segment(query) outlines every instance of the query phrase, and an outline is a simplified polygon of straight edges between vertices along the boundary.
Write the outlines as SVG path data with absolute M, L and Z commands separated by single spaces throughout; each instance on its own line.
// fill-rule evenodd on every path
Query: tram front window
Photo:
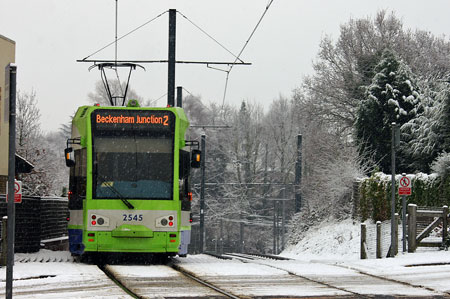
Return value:
M 173 139 L 169 137 L 129 136 L 97 136 L 94 140 L 94 167 L 93 198 L 100 199 L 172 199 L 173 181 Z

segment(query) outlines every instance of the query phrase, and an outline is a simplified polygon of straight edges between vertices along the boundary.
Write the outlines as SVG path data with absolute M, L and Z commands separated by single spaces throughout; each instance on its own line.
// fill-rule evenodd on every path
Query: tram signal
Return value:
M 201 165 L 201 151 L 196 149 L 192 150 L 191 167 L 194 168 L 199 168 Z

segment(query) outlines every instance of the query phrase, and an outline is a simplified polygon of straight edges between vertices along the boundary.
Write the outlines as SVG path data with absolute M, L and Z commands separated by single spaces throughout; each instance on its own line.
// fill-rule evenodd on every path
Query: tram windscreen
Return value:
M 172 199 L 173 187 L 173 173 L 174 169 L 173 162 L 173 133 L 156 131 L 147 131 L 142 128 L 117 128 L 110 130 L 102 128 L 98 131 L 98 125 L 96 131 L 94 128 L 93 143 L 93 198 L 98 199 L 163 199 L 167 200 Z

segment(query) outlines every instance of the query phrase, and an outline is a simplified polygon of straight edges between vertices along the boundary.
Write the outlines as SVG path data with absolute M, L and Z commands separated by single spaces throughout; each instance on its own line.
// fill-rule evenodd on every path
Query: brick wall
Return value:
M 0 194 L 6 194 L 6 183 L 8 179 L 8 176 L 6 176 L 0 175 Z

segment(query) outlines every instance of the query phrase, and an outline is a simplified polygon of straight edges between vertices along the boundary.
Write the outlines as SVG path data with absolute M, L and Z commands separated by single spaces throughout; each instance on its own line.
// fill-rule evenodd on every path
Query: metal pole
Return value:
M 389 257 L 394 257 L 395 236 L 394 231 L 395 233 L 395 136 L 396 124 L 394 121 L 392 124 L 391 152 L 391 244 L 390 248 Z
M 285 241 L 285 200 L 282 200 L 282 225 L 281 223 L 282 228 L 281 237 L 281 248 L 280 253 L 283 249 L 284 251 Z M 286 185 L 283 190 L 283 199 L 287 198 L 286 197 Z
M 175 106 L 182 108 L 182 97 L 183 95 L 182 88 L 183 87 L 179 86 L 177 88 L 177 105 Z
M 277 255 L 280 251 L 280 238 L 279 223 L 280 205 L 278 201 L 277 200 L 276 217 L 276 252 Z
M 218 254 L 223 254 L 223 220 L 221 217 L 220 222 L 220 253 Z
M 16 79 L 17 67 L 10 63 L 6 68 L 6 75 L 9 80 L 9 147 L 8 182 L 8 194 L 9 196 L 7 206 L 8 221 L 7 230 L 8 241 L 7 248 L 6 294 L 6 298 L 12 298 L 13 271 L 14 259 L 15 224 L 15 206 L 14 202 L 15 172 L 15 162 L 16 118 Z
M 295 183 L 296 187 L 295 202 L 295 211 L 296 213 L 300 212 L 301 206 L 301 189 L 300 184 L 301 186 L 302 166 L 302 136 L 300 133 L 297 137 L 297 159 L 295 171 Z
M 407 250 L 407 246 L 406 244 L 407 240 L 406 221 L 406 197 L 404 194 L 402 197 L 402 252 L 406 252 Z M 404 174 L 403 172 L 402 176 L 406 176 L 405 172 Z
M 203 253 L 204 251 L 204 242 L 205 236 L 204 227 L 205 193 L 205 168 L 206 140 L 206 136 L 202 134 L 201 139 L 201 182 L 200 203 L 200 252 Z
M 175 68 L 176 60 L 175 62 L 176 50 L 176 9 L 169 9 L 169 30 L 168 53 L 168 93 L 167 91 L 168 96 L 168 100 L 167 105 L 173 107 L 175 104 Z
M 273 254 L 277 254 L 276 243 L 276 202 L 274 199 L 273 204 Z

